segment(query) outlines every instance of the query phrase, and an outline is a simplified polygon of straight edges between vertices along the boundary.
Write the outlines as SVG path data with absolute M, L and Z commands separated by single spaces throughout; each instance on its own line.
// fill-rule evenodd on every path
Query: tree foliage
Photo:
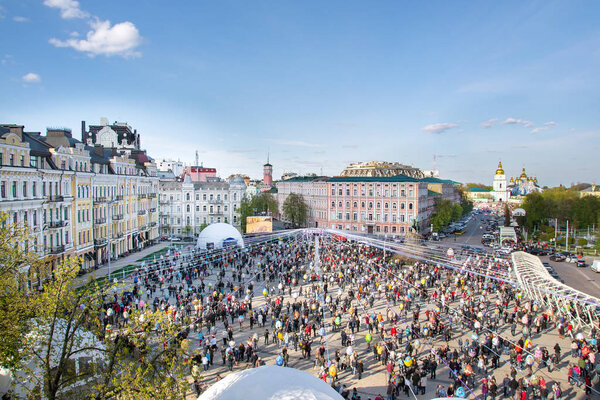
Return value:
M 600 198 L 593 196 L 586 196 L 580 197 L 576 191 L 567 189 L 563 187 L 556 187 L 545 191 L 541 193 L 534 192 L 526 196 L 522 206 L 525 210 L 527 214 L 525 224 L 530 228 L 539 228 L 547 223 L 548 219 L 558 219 L 559 224 L 563 227 L 566 223 L 569 219 L 570 225 L 578 229 L 585 228 L 599 223 L 600 217 Z
M 278 208 L 277 201 L 271 193 L 267 192 L 263 192 L 258 195 L 253 197 L 252 199 L 244 198 L 242 200 L 240 206 L 237 211 L 240 217 L 242 232 L 246 232 L 246 218 L 249 216 L 259 215 L 263 213 L 272 214 L 278 214 Z
M 191 323 L 189 317 L 176 319 L 174 310 L 155 308 L 151 303 L 117 314 L 110 306 L 133 288 L 123 285 L 102 286 L 92 279 L 82 286 L 77 281 L 81 259 L 69 258 L 54 266 L 26 249 L 26 243 L 33 243 L 27 229 L 8 223 L 6 215 L 0 214 L 0 366 L 10 369 L 20 389 L 26 392 L 27 397 L 43 397 L 52 400 L 60 398 L 129 399 L 185 399 L 190 389 L 186 379 L 190 372 L 193 355 L 188 353 L 188 327 Z
M 302 195 L 294 193 L 290 193 L 287 197 L 283 204 L 283 212 L 286 218 L 294 225 L 299 224 L 297 225 L 303 226 L 306 222 L 307 215 L 308 211 L 308 207 Z

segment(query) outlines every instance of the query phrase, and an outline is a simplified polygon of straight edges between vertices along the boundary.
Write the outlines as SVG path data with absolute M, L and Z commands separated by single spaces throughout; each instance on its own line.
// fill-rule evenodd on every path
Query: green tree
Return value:
M 511 212 L 509 207 L 507 203 L 505 203 L 504 206 L 504 225 L 505 227 L 509 227 L 511 224 Z
M 290 193 L 287 197 L 283 204 L 283 212 L 286 218 L 294 225 L 299 224 L 297 225 L 303 226 L 306 222 L 308 207 L 302 195 L 294 193 Z
M 246 231 L 246 221 L 247 217 L 252 216 L 254 213 L 252 205 L 252 201 L 245 197 L 244 197 L 241 202 L 239 207 L 237 210 L 240 219 L 242 232 L 245 233 Z
M 267 192 L 263 192 L 256 196 L 252 200 L 252 206 L 255 211 L 256 209 L 257 214 L 263 213 L 278 214 L 278 208 L 277 201 L 271 193 Z
M 463 213 L 463 209 L 461 205 L 457 203 L 454 203 L 452 206 L 452 221 L 457 221 L 462 217 Z

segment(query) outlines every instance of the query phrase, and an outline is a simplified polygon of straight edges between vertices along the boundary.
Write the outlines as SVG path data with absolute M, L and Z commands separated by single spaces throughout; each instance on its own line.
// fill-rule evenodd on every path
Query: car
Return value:
M 600 260 L 594 260 L 590 268 L 591 268 L 591 270 L 598 273 L 599 271 L 600 273 Z
M 584 259 L 582 258 L 578 259 L 577 259 L 576 263 L 576 267 L 582 268 L 586 267 L 586 264 Z
M 566 257 L 561 253 L 555 253 L 551 255 L 550 254 L 549 258 L 551 261 L 560 262 L 565 261 Z
M 174 236 L 172 236 L 167 240 L 175 242 L 176 241 L 181 241 L 181 238 Z

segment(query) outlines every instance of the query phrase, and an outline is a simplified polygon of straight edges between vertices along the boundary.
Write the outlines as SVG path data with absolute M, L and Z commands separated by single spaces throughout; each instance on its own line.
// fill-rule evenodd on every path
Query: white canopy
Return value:
M 318 378 L 307 373 L 294 368 L 275 366 L 264 366 L 230 374 L 212 386 L 197 399 L 200 400 L 297 400 L 343 400 L 342 396 L 329 385 Z
M 218 249 L 234 245 L 240 247 L 244 247 L 244 241 L 239 231 L 231 225 L 226 223 L 215 223 L 208 226 L 204 229 L 202 231 L 198 237 L 197 245 L 196 247 L 204 250 L 213 248 Z

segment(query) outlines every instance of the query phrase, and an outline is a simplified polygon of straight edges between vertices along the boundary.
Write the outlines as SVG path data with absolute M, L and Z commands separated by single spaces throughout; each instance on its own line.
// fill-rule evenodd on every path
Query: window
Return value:
M 342 213 L 338 213 L 338 217 L 337 218 L 338 220 L 342 220 Z
M 373 202 L 369 202 L 369 209 L 372 209 L 373 207 Z
M 361 203 L 361 208 L 365 208 L 365 203 L 363 200 Z
M 346 203 L 346 208 L 350 208 L 350 203 L 348 200 Z
M 385 189 L 384 192 L 384 196 L 387 197 L 389 196 L 389 192 L 388 189 Z
M 405 197 L 405 190 L 403 189 L 402 188 L 400 196 L 403 197 Z
M 397 205 L 394 201 L 394 203 L 392 203 L 392 209 L 395 210 L 397 209 Z
M 14 166 L 14 155 L 12 152 L 9 157 L 9 164 L 10 166 Z
M 392 233 L 396 233 L 396 227 L 394 226 L 392 226 Z
M 379 202 L 377 202 L 377 209 L 381 209 L 381 203 Z
M 203 211 L 206 212 L 207 211 L 207 207 L 205 204 L 203 207 Z
M 349 196 L 350 194 L 350 190 L 348 187 L 346 190 L 346 195 Z
M 369 196 L 372 197 L 373 195 L 373 190 L 371 187 L 369 190 Z
M 331 203 L 331 207 L 334 208 L 335 208 L 335 201 L 332 201 Z
M 413 197 L 413 189 L 409 189 L 409 197 Z
M 403 210 L 405 209 L 405 203 L 400 203 L 400 209 Z
M 206 194 L 203 194 L 203 201 L 206 201 L 207 197 Z
M 38 167 L 38 161 L 37 157 L 33 156 L 30 156 L 30 166 L 36 168 Z
M 357 208 L 357 202 L 354 202 L 353 204 L 353 208 Z
M 6 181 L 2 181 L 0 184 L 0 195 L 2 199 L 6 198 Z
M 413 208 L 413 203 L 409 203 L 409 210 L 412 210 Z
M 389 207 L 389 203 L 385 202 L 387 203 L 384 203 L 384 208 L 387 210 Z
M 341 208 L 343 207 L 341 200 L 338 204 L 338 207 Z
M 342 196 L 343 192 L 343 189 L 339 188 L 338 191 L 338 195 L 341 196 Z
M 17 183 L 18 182 L 14 181 L 12 183 L 12 196 L 13 198 L 17 198 Z
M 23 197 L 26 198 L 27 196 L 27 183 L 25 182 L 23 182 L 22 187 Z
M 353 221 L 357 221 L 357 213 L 355 213 L 357 212 L 353 213 Z
M 346 213 L 346 220 L 349 221 L 350 219 L 350 213 Z
M 373 215 L 374 214 L 370 213 L 368 215 L 368 220 L 371 221 L 373 220 Z

